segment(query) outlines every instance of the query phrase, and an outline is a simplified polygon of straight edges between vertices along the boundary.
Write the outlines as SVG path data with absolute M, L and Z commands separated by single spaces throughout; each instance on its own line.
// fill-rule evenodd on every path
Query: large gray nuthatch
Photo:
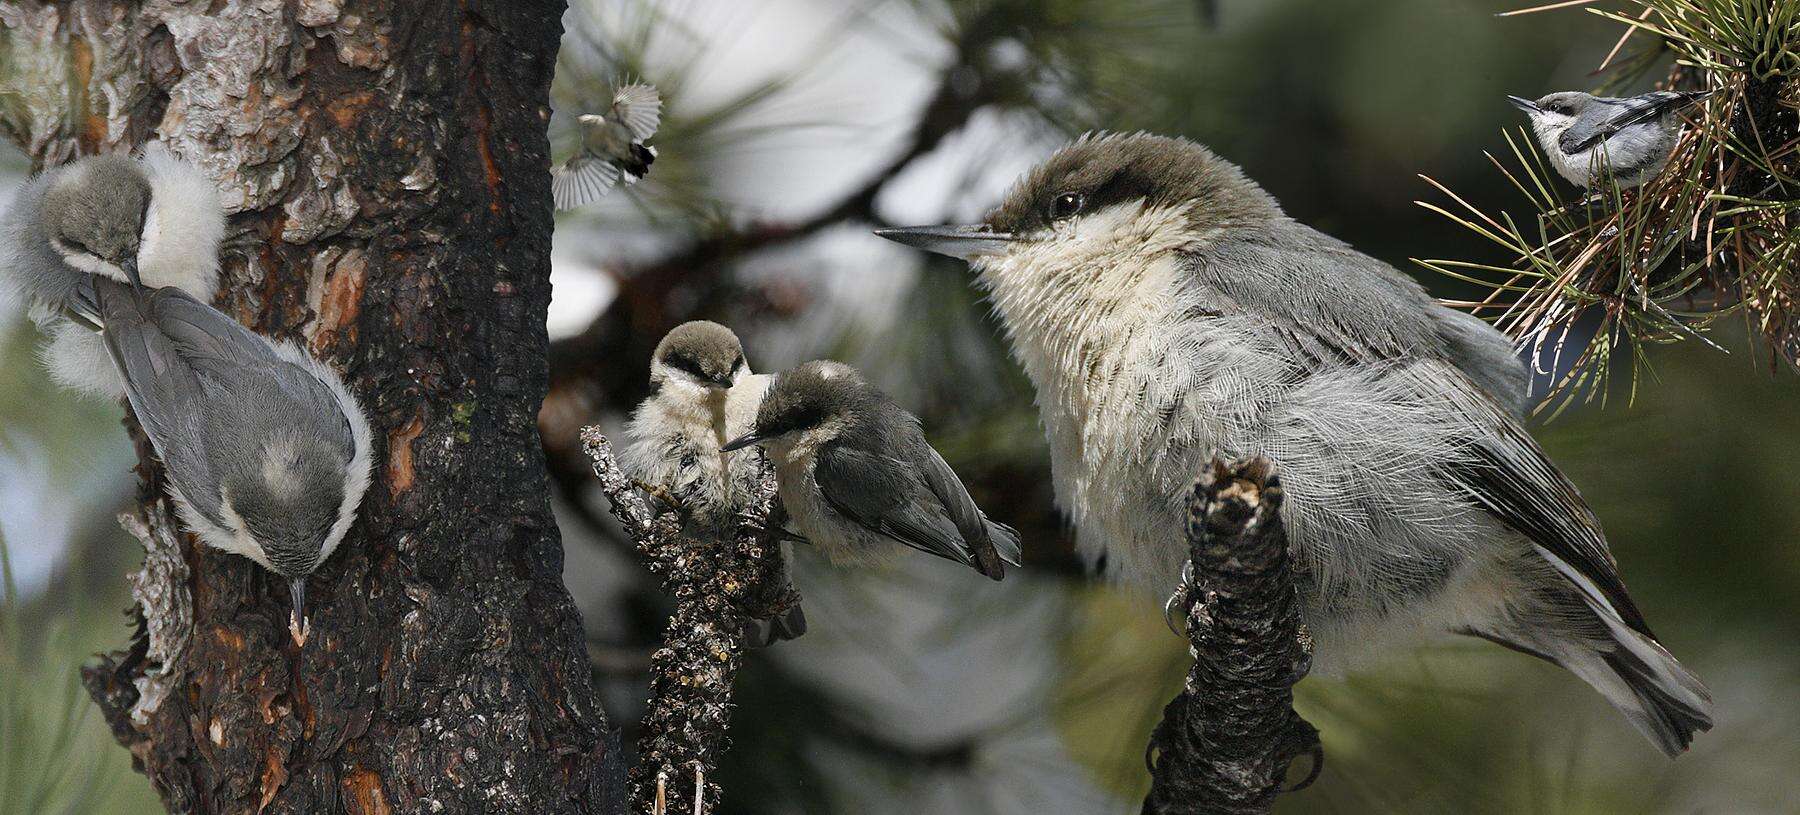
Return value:
M 606 114 L 579 114 L 576 120 L 583 140 L 576 154 L 553 170 L 552 190 L 555 207 L 560 211 L 577 208 L 596 201 L 623 178 L 628 183 L 635 183 L 646 175 L 657 154 L 655 149 L 642 143 L 655 133 L 660 120 L 661 101 L 657 90 L 648 84 L 636 83 L 621 87 L 615 94 L 612 104 Z
M 1303 583 L 1305 615 L 1325 669 L 1413 632 L 1451 632 L 1485 638 L 1563 666 L 1597 689 L 1660 749 L 1673 756 L 1711 724 L 1709 692 L 1658 643 L 1626 591 L 1594 514 L 1518 422 L 1527 373 L 1503 336 L 1475 317 L 1439 305 L 1410 277 L 1286 216 L 1272 196 L 1205 147 L 1183 140 L 1138 134 L 1083 137 L 1031 172 L 980 225 L 881 230 L 883 237 L 970 261 L 995 306 L 1018 359 L 1034 384 L 1051 451 L 1055 493 L 1077 527 L 1078 549 L 1119 577 L 1161 593 L 1178 584 L 1186 558 L 1183 503 L 1195 476 L 1215 456 L 1266 455 L 1278 463 L 1287 495 L 1284 520 Z
M 0 223 L 0 282 L 21 296 L 35 320 L 51 339 L 42 356 L 47 368 L 59 384 L 114 400 L 124 395 L 124 384 L 109 362 L 102 340 L 92 331 L 69 321 L 65 316 L 78 281 L 89 272 L 127 283 L 135 275 L 151 288 L 173 286 L 202 301 L 210 301 L 217 284 L 219 245 L 224 231 L 224 216 L 213 184 L 201 171 L 152 143 L 138 159 L 122 155 L 94 155 L 47 171 L 22 185 Z
M 348 532 L 371 478 L 372 433 L 360 406 L 334 371 L 293 344 L 269 341 L 177 287 L 150 290 L 97 275 L 83 275 L 72 294 L 71 313 L 99 333 L 123 381 L 130 404 L 165 467 L 180 518 L 205 544 L 250 558 L 288 581 L 294 606 L 289 628 L 297 642 L 305 642 L 304 596 L 306 579 L 329 557 Z
M 750 432 L 727 443 L 726 452 L 760 443 L 775 462 L 779 495 L 798 532 L 837 560 L 856 562 L 883 558 L 897 543 L 970 566 L 990 579 L 1001 580 L 1005 563 L 1021 563 L 1017 532 L 987 519 L 950 467 L 925 440 L 919 421 L 847 365 L 831 361 L 813 361 L 777 375 L 766 393 Z
M 1621 189 L 1635 187 L 1656 176 L 1666 166 L 1684 124 L 1678 112 L 1711 93 L 1659 91 L 1625 98 L 1599 97 L 1582 91 L 1552 93 L 1534 101 L 1511 95 L 1508 101 L 1528 115 L 1535 134 L 1552 165 L 1563 178 L 1585 189 L 1600 184 L 1609 176 Z
M 739 516 L 757 489 L 760 470 L 757 451 L 723 452 L 725 441 L 749 431 L 771 377 L 750 372 L 739 338 L 728 327 L 709 321 L 691 321 L 669 331 L 653 351 L 650 374 L 652 392 L 632 415 L 620 463 L 641 483 L 678 504 L 687 531 L 700 538 L 727 543 L 736 534 Z M 799 637 L 807 629 L 803 612 L 798 607 L 754 632 L 754 645 Z

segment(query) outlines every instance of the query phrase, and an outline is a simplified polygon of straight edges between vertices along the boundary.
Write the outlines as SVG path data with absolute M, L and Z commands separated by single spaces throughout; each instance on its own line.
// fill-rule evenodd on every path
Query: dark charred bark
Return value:
M 86 672 L 87 685 L 109 724 L 174 812 L 593 812 L 606 810 L 606 721 L 591 687 L 580 619 L 561 582 L 562 551 L 551 511 L 536 418 L 547 384 L 544 318 L 549 296 L 548 91 L 560 37 L 562 3 L 517 1 L 77 2 L 54 5 L 0 1 L 12 66 L 45 67 L 4 112 L 4 129 L 42 165 L 156 136 L 215 177 L 232 217 L 218 306 L 262 333 L 299 342 L 344 372 L 377 431 L 376 474 L 351 536 L 310 581 L 311 638 L 300 648 L 284 632 L 286 588 L 246 559 L 207 550 L 169 524 L 159 489 L 146 491 L 142 533 L 152 557 L 136 585 L 145 632 Z M 147 483 L 156 484 L 155 463 L 145 456 Z
M 1309 662 L 1281 517 L 1282 491 L 1271 461 L 1259 457 L 1229 464 L 1219 459 L 1200 478 L 1189 501 L 1187 533 L 1192 567 L 1173 603 L 1184 609 L 1194 663 L 1182 693 L 1171 701 L 1150 741 L 1152 785 L 1143 813 L 1268 813 L 1291 762 L 1303 753 L 1312 756 L 1311 774 L 1296 786 L 1308 785 L 1321 769 L 1323 757 L 1316 730 L 1293 710 L 1292 685 L 1306 673 Z

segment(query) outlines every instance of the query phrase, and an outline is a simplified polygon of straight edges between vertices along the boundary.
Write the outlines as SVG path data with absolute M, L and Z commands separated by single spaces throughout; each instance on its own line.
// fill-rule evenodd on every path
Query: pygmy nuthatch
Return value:
M 1529 116 L 1535 134 L 1552 165 L 1563 178 L 1585 189 L 1593 187 L 1610 176 L 1621 189 L 1635 187 L 1656 176 L 1666 165 L 1684 124 L 1678 112 L 1712 93 L 1659 91 L 1625 98 L 1598 97 L 1582 91 L 1552 93 L 1534 101 L 1511 95 L 1509 101 Z
M 1673 756 L 1711 724 L 1709 692 L 1658 643 L 1625 589 L 1594 514 L 1518 422 L 1527 374 L 1505 337 L 1475 317 L 1439 305 L 1410 277 L 1286 216 L 1274 199 L 1233 165 L 1189 141 L 1138 134 L 1083 137 L 1035 169 L 981 225 L 881 230 L 883 237 L 971 261 L 1035 390 L 1050 444 L 1055 494 L 1076 525 L 1079 550 L 1125 579 L 1164 594 L 1177 585 L 1186 557 L 1183 502 L 1195 477 L 1214 456 L 1266 456 L 1278 463 L 1285 488 L 1284 520 L 1303 583 L 1305 614 L 1323 667 L 1415 631 L 1445 631 L 1482 637 L 1561 665 L 1594 687 L 1662 750 Z
M 881 558 L 898 543 L 970 566 L 995 581 L 1004 577 L 1004 563 L 1021 563 L 1017 532 L 987 519 L 942 457 L 925 441 L 919 421 L 847 365 L 828 361 L 813 361 L 777 375 L 764 397 L 751 430 L 724 446 L 727 452 L 755 444 L 763 445 L 775 463 L 779 495 L 798 532 L 837 560 L 864 561 Z
M 372 434 L 363 412 L 335 372 L 292 344 L 271 342 L 176 287 L 149 290 L 96 275 L 85 275 L 77 284 L 70 311 L 99 332 L 123 380 L 131 406 L 164 465 L 180 517 L 207 545 L 245 556 L 288 580 L 294 606 L 289 630 L 297 642 L 306 642 L 305 581 L 330 555 L 347 534 L 370 480 Z
M 577 208 L 596 201 L 622 179 L 633 184 L 646 175 L 657 154 L 655 149 L 642 143 L 655 133 L 660 120 L 661 100 L 657 89 L 647 84 L 637 83 L 622 87 L 615 93 L 611 107 L 605 114 L 579 114 L 576 121 L 581 134 L 581 146 L 576 154 L 553 170 L 552 189 L 554 206 L 560 211 Z
M 71 323 L 66 314 L 78 281 L 90 272 L 126 283 L 135 277 L 151 288 L 173 286 L 204 302 L 210 300 L 217 285 L 218 251 L 225 220 L 214 185 L 203 173 L 153 142 L 138 159 L 122 155 L 96 155 L 48 170 L 22 185 L 0 223 L 0 282 L 19 295 L 50 339 L 42 358 L 56 382 L 113 400 L 124 394 L 124 384 L 108 359 L 101 338 L 86 327 Z
M 652 392 L 632 414 L 620 463 L 640 482 L 676 503 L 683 515 L 684 531 L 693 537 L 726 544 L 736 533 L 740 514 L 758 488 L 759 454 L 754 450 L 723 452 L 725 441 L 749 431 L 771 377 L 750 372 L 739 338 L 728 327 L 709 321 L 691 321 L 669 331 L 653 351 L 650 374 Z M 752 645 L 764 645 L 798 637 L 806 630 L 804 613 L 797 607 L 753 631 Z

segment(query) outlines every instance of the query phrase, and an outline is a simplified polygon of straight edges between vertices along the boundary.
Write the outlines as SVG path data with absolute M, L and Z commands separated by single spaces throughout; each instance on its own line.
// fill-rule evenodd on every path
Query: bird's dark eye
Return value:
M 1050 207 L 1049 214 L 1053 220 L 1060 220 L 1072 217 L 1080 212 L 1085 204 L 1085 195 L 1075 192 L 1066 192 L 1057 196 L 1053 201 Z
M 80 253 L 91 255 L 98 257 L 98 254 L 89 249 L 81 240 L 65 235 L 61 237 L 62 243 L 70 249 Z

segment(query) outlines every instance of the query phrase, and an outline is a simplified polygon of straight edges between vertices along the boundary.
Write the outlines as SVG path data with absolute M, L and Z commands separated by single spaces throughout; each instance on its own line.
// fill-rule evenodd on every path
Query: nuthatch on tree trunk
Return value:
M 129 402 L 165 467 L 180 518 L 206 545 L 248 557 L 288 581 L 293 605 L 289 633 L 303 645 L 307 630 L 304 605 L 306 579 L 329 557 L 348 532 L 370 480 L 372 434 L 363 411 L 335 372 L 293 344 L 272 342 L 178 288 L 147 289 L 96 275 L 84 275 L 75 288 L 70 312 L 99 333 L 124 384 Z
M 1183 501 L 1196 475 L 1215 456 L 1267 456 L 1277 462 L 1287 495 L 1284 518 L 1304 587 L 1305 616 L 1324 666 L 1416 630 L 1480 636 L 1561 665 L 1597 689 L 1660 749 L 1673 756 L 1711 724 L 1709 693 L 1656 640 L 1624 587 L 1594 514 L 1518 422 L 1528 377 L 1505 337 L 1473 316 L 1438 305 L 1412 278 L 1286 216 L 1272 196 L 1210 150 L 1184 140 L 1138 134 L 1083 137 L 1034 170 L 981 225 L 881 230 L 883 237 L 970 261 L 994 303 L 1018 359 L 1033 382 L 1049 439 L 1056 495 L 1077 526 L 1079 550 L 1120 577 L 1163 594 L 1178 584 L 1185 559 Z
M 335 372 L 292 345 L 267 341 L 205 303 L 216 284 L 222 216 L 212 184 L 190 167 L 153 148 L 143 159 L 97 155 L 45 173 L 23 187 L 0 232 L 6 278 L 55 334 L 46 358 L 56 378 L 83 390 L 126 396 L 163 463 L 181 519 L 208 545 L 246 556 L 288 580 L 295 608 L 289 625 L 296 640 L 305 641 L 304 581 L 345 537 L 370 479 L 371 435 L 365 416 Z
M 173 286 L 206 303 L 217 287 L 218 251 L 225 221 L 214 185 L 203 173 L 153 143 L 139 159 L 121 155 L 95 155 L 46 171 L 21 186 L 0 224 L 0 281 L 19 295 L 51 340 L 42 355 L 47 367 L 59 384 L 114 400 L 124 395 L 124 384 L 108 360 L 103 343 L 93 331 L 68 321 L 66 313 L 79 280 L 91 273 L 130 283 L 134 275 L 150 288 Z
M 1510 102 L 1529 116 L 1534 132 L 1553 167 L 1565 179 L 1583 188 L 1591 188 L 1610 177 L 1622 189 L 1635 187 L 1656 176 L 1666 166 L 1684 124 L 1678 112 L 1712 93 L 1659 91 L 1626 98 L 1598 97 L 1581 91 L 1552 93 L 1534 101 L 1509 95 Z
M 854 562 L 884 559 L 897 543 L 961 563 L 996 581 L 1004 577 L 1004 563 L 1020 564 L 1019 538 L 1015 530 L 988 520 L 942 457 L 925 441 L 919 421 L 845 364 L 816 360 L 777 375 L 766 393 L 751 431 L 726 444 L 725 451 L 761 444 L 775 462 L 779 495 L 798 532 L 837 560 Z

